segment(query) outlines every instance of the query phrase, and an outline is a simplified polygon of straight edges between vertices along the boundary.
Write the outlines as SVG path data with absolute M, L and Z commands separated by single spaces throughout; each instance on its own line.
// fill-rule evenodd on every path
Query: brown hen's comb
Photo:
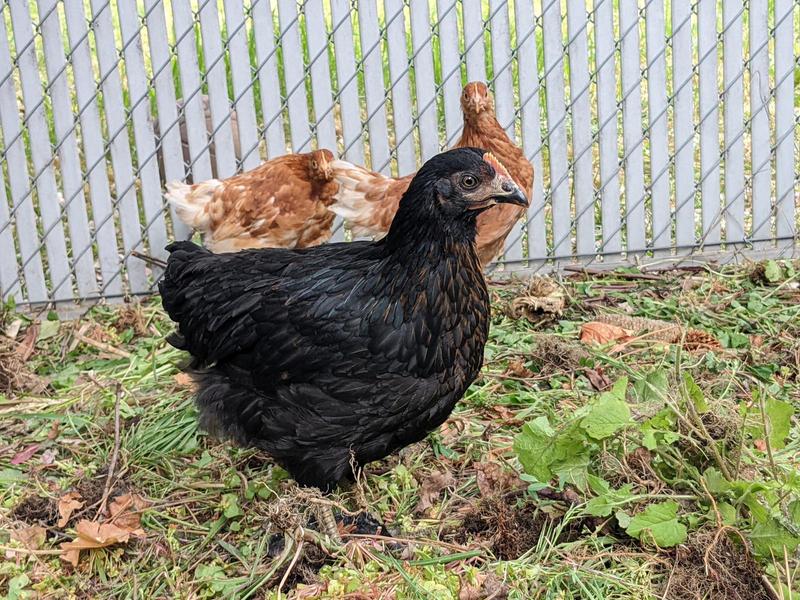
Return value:
M 490 152 L 485 152 L 482 158 L 485 162 L 492 166 L 497 173 L 509 179 L 512 179 L 509 173 L 503 164 Z

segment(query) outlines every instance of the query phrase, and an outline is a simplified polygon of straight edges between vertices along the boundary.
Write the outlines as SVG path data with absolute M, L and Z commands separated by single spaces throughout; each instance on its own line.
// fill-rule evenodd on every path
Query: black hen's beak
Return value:
M 528 206 L 528 200 L 526 196 L 513 181 L 504 178 L 500 183 L 498 192 L 492 196 L 496 203 L 506 203 L 526 207 Z

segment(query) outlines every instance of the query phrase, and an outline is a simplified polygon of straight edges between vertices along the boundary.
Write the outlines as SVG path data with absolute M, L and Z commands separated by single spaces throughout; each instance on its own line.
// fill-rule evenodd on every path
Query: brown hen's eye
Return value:
M 478 182 L 477 178 L 471 175 L 465 175 L 461 180 L 461 184 L 464 188 L 471 189 L 475 188 L 477 186 Z
M 319 166 L 318 165 L 316 160 L 312 160 L 311 162 L 311 166 L 314 170 L 315 169 Z

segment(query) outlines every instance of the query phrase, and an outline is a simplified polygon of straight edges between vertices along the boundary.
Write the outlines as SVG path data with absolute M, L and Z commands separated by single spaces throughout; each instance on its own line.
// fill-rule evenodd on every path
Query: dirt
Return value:
M 560 523 L 560 518 L 549 516 L 539 509 L 532 499 L 520 498 L 521 492 L 513 492 L 483 499 L 475 507 L 454 530 L 454 540 L 459 544 L 486 545 L 499 560 L 515 560 L 537 545 L 538 541 L 542 534 Z M 559 534 L 556 543 L 571 541 L 578 538 L 582 524 L 576 521 L 571 523 Z
M 773 600 L 762 582 L 762 571 L 751 556 L 736 539 L 724 531 L 705 530 L 694 533 L 676 552 L 665 592 L 663 597 L 672 600 L 693 600 L 707 598 L 726 600 Z
M 32 495 L 24 498 L 14 506 L 10 514 L 12 518 L 23 522 L 30 525 L 55 526 L 58 520 L 57 500 L 36 495 Z
M 0 394 L 5 394 L 13 398 L 16 394 L 33 393 L 40 393 L 45 389 L 46 385 L 44 381 L 29 370 L 26 365 L 26 360 L 20 356 L 21 345 L 15 341 L 0 335 Z

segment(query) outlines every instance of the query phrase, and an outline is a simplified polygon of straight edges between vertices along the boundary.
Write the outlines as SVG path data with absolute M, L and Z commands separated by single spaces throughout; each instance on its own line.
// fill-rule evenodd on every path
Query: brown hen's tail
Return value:
M 207 232 L 210 226 L 210 216 L 206 208 L 212 199 L 217 188 L 222 185 L 221 180 L 212 179 L 201 183 L 192 185 L 177 181 L 167 182 L 165 198 L 175 210 L 179 218 L 188 226 L 198 231 Z
M 342 160 L 336 160 L 331 163 L 335 180 L 339 185 L 339 189 L 329 210 L 345 219 L 349 223 L 354 237 L 370 237 L 376 239 L 384 236 L 399 205 L 400 198 L 413 177 L 394 178 Z

